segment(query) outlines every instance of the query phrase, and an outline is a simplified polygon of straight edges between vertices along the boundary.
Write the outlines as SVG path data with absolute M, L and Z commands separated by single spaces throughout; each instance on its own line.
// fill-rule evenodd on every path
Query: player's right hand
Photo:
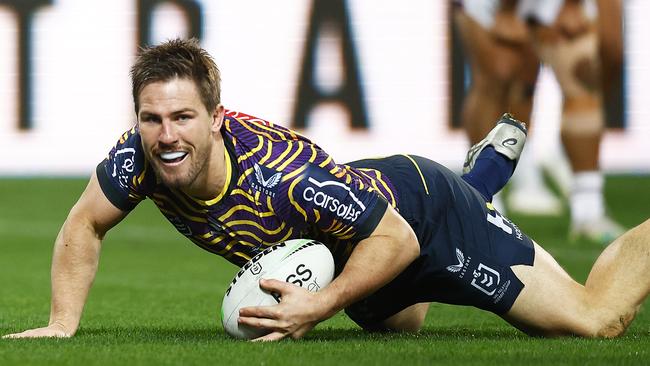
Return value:
M 45 327 L 27 330 L 20 333 L 9 334 L 2 337 L 4 339 L 32 338 L 69 338 L 74 334 L 67 332 L 63 326 L 57 323 L 55 323 Z

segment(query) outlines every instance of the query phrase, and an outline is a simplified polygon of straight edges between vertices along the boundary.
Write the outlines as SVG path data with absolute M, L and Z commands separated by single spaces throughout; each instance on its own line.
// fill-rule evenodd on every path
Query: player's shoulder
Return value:
M 129 186 L 134 179 L 138 179 L 142 181 L 144 177 L 147 163 L 142 147 L 140 134 L 136 125 L 122 134 L 119 138 L 116 143 L 110 151 L 105 161 L 107 174 L 114 179 L 117 179 L 121 186 Z
M 308 139 L 297 132 L 280 124 L 248 114 L 232 110 L 226 110 L 224 118 L 224 127 L 227 133 L 234 135 L 237 139 L 251 139 L 255 140 L 262 139 L 270 141 L 271 143 L 293 141 L 311 142 Z

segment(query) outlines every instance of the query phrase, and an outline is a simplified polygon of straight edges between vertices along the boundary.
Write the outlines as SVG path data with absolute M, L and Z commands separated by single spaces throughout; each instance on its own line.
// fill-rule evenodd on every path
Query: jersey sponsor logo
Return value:
M 255 181 L 252 182 L 252 186 L 255 190 L 265 194 L 271 197 L 275 197 L 277 187 L 281 180 L 282 176 L 282 172 L 278 172 L 255 163 L 254 167 L 255 175 Z
M 452 273 L 458 273 L 461 280 L 465 276 L 467 269 L 471 261 L 471 256 L 467 256 L 467 258 L 465 258 L 463 253 L 460 249 L 456 248 L 456 255 L 458 260 L 458 264 L 451 265 L 446 267 L 447 270 Z
M 308 181 L 313 185 L 304 189 L 302 197 L 305 201 L 311 202 L 315 205 L 331 212 L 341 219 L 353 222 L 357 220 L 361 213 L 365 211 L 366 207 L 345 184 L 335 181 L 325 181 L 321 182 L 309 176 Z M 342 195 L 349 197 L 352 202 L 343 202 Z
M 483 264 L 484 263 L 480 263 L 477 269 L 473 271 L 472 276 L 474 277 L 471 282 L 471 285 L 487 295 L 491 296 L 495 293 L 500 282 L 500 273 L 490 267 Z

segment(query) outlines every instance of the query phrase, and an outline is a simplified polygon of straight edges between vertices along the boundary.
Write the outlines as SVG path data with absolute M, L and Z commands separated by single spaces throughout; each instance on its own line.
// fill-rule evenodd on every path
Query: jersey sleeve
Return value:
M 136 129 L 134 128 L 122 135 L 117 143 L 111 150 L 106 158 L 96 167 L 96 172 L 99 183 L 103 192 L 110 202 L 118 208 L 124 211 L 129 211 L 136 207 L 138 203 L 144 199 L 147 195 L 145 182 L 146 165 L 140 142 L 140 137 Z
M 314 225 L 321 231 L 338 239 L 359 241 L 368 237 L 375 229 L 387 209 L 388 203 L 379 193 L 351 170 L 344 166 L 335 164 L 331 158 L 320 150 L 320 158 L 305 164 L 303 173 L 290 183 L 287 193 L 289 198 L 291 214 L 298 220 L 303 219 L 307 224 Z

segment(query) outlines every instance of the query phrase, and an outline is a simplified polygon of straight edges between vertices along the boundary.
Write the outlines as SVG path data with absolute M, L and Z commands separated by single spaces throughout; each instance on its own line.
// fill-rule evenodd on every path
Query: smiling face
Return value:
M 175 78 L 167 81 L 153 82 L 145 86 L 139 94 L 138 124 L 144 152 L 154 171 L 165 186 L 182 190 L 198 197 L 218 193 L 223 184 L 224 179 L 221 170 L 224 166 L 223 142 L 219 131 L 224 117 L 224 108 L 220 105 L 213 111 L 207 110 L 193 81 L 185 78 Z

